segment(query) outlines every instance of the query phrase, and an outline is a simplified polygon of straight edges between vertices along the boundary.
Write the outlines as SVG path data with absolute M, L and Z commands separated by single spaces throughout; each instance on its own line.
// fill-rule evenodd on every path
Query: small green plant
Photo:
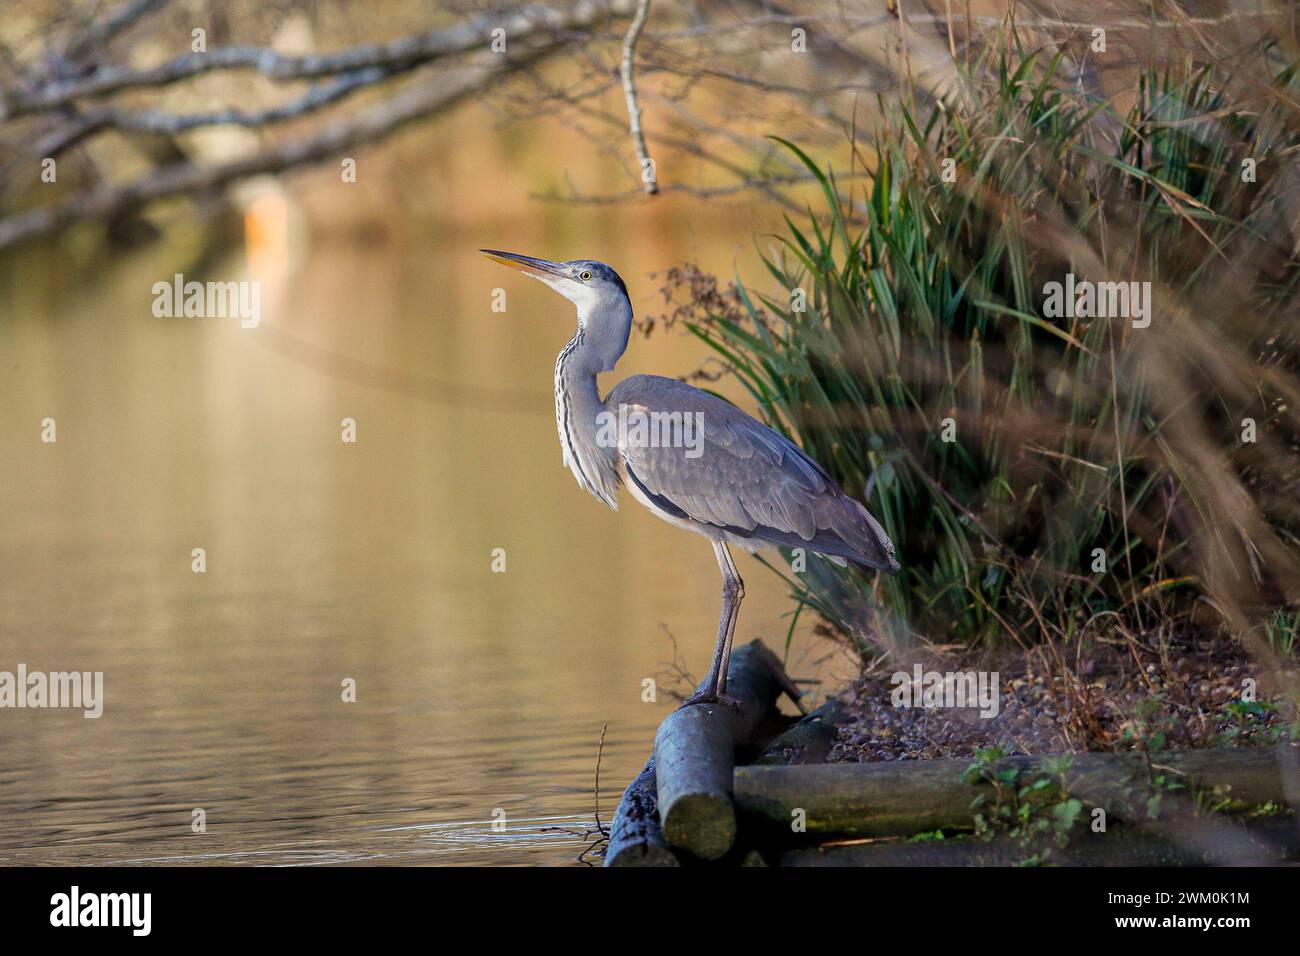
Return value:
M 992 788 L 992 794 L 980 793 L 970 803 L 976 838 L 991 840 L 1003 833 L 1029 854 L 1019 865 L 1040 865 L 1051 862 L 1054 852 L 1067 846 L 1073 829 L 1084 811 L 1084 803 L 1071 795 L 1068 777 L 1074 762 L 1071 755 L 1045 759 L 1040 770 L 1024 781 L 1016 767 L 998 766 L 1006 753 L 1000 746 L 977 750 L 974 761 L 963 771 L 963 782 L 976 786 L 984 784 Z
M 1282 817 L 1288 817 L 1293 815 L 1294 811 L 1287 807 L 1273 801 L 1269 801 L 1251 808 L 1247 813 L 1247 816 L 1253 818 Z
M 1198 789 L 1192 792 L 1195 815 L 1204 816 L 1224 812 L 1234 803 L 1230 795 L 1231 787 L 1226 785 L 1221 785 L 1208 789 Z
M 1277 654 L 1289 658 L 1295 658 L 1297 649 L 1297 635 L 1300 630 L 1300 610 L 1277 609 L 1264 623 L 1263 629 L 1270 648 Z
M 1225 704 L 1218 718 L 1220 729 L 1216 737 L 1220 743 L 1235 743 L 1257 738 L 1268 743 L 1276 743 L 1286 732 L 1287 728 L 1283 722 L 1270 719 L 1279 712 L 1279 707 L 1274 702 L 1266 700 L 1247 701 L 1233 700 Z
M 1166 796 L 1186 790 L 1186 783 L 1179 775 L 1157 770 L 1148 767 L 1149 776 L 1133 790 L 1143 800 L 1147 819 L 1156 820 L 1160 815 Z M 1193 795 L 1199 799 L 1200 791 Z
M 1120 734 L 1121 741 L 1135 749 L 1147 752 L 1156 752 L 1167 748 L 1171 735 L 1186 733 L 1181 719 L 1166 710 L 1164 704 L 1156 698 L 1148 697 L 1135 704 L 1129 713 L 1129 719 Z

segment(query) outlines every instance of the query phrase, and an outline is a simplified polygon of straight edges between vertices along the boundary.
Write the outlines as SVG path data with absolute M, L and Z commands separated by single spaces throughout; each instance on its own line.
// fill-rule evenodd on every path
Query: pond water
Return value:
M 627 499 L 616 514 L 582 492 L 562 465 L 553 423 L 551 372 L 555 354 L 571 333 L 572 309 L 541 286 L 502 270 L 473 252 L 486 244 L 552 257 L 604 256 L 623 271 L 640 310 L 659 296 L 647 272 L 692 257 L 723 269 L 754 232 L 746 217 L 725 213 L 645 248 L 622 235 L 608 212 L 599 218 L 602 252 L 538 229 L 444 225 L 430 238 L 319 236 L 289 257 L 275 243 L 229 251 L 196 277 L 262 281 L 261 323 L 153 316 L 153 284 L 182 270 L 175 244 L 154 245 L 95 272 L 95 281 L 62 283 L 61 262 L 25 259 L 0 284 L 0 671 L 103 671 L 104 715 L 88 720 L 77 710 L 0 709 L 0 864 L 571 864 L 587 844 L 596 809 L 597 745 L 605 728 L 598 809 L 603 822 L 649 752 L 655 727 L 670 707 L 672 636 L 697 677 L 707 668 L 720 592 L 714 559 L 704 540 L 662 524 Z M 780 649 L 793 605 L 781 581 L 748 557 L 738 558 L 749 589 L 737 639 L 762 634 Z M 637 338 L 613 379 L 639 371 L 688 372 L 705 355 L 701 345 L 683 334 Z M 851 675 L 850 661 L 808 634 L 802 619 L 790 650 L 797 674 L 834 680 Z M 257 213 L 291 237 L 283 197 Z M 661 674 L 657 702 L 642 701 L 643 680 Z M 492 288 L 506 289 L 508 312 L 491 312 Z M 344 418 L 356 420 L 356 443 L 340 440 Z M 43 419 L 54 418 L 57 442 L 41 441 Z M 491 570 L 496 548 L 505 549 L 506 573 Z M 193 549 L 204 548 L 206 572 L 193 571 Z M 346 680 L 355 681 L 356 702 L 343 701 Z

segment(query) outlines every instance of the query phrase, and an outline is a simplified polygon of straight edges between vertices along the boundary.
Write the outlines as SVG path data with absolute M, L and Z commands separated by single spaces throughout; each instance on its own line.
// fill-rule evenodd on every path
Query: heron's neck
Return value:
M 563 451 L 563 462 L 570 469 L 581 486 L 612 507 L 616 507 L 615 494 L 619 481 L 615 464 L 615 448 L 601 446 L 597 441 L 598 415 L 605 410 L 597 385 L 597 372 L 602 369 L 602 360 L 592 346 L 585 325 L 580 323 L 575 335 L 559 354 L 555 368 L 555 399 L 557 428 Z

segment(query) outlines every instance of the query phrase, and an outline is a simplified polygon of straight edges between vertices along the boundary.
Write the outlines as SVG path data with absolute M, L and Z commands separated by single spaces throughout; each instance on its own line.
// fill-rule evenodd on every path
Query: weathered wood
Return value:
M 654 748 L 658 802 L 663 835 L 669 845 L 704 860 L 719 860 L 732 846 L 736 833 L 736 817 L 732 802 L 732 785 L 736 746 L 748 741 L 784 686 L 791 686 L 778 658 L 757 639 L 732 653 L 726 693 L 739 702 L 739 707 L 713 703 L 683 706 L 667 717 L 658 728 Z
M 858 763 L 800 766 L 750 766 L 737 768 L 734 775 L 734 805 L 755 828 L 788 838 L 796 809 L 804 811 L 807 838 L 904 835 L 940 829 L 971 827 L 971 800 L 979 793 L 993 797 L 990 785 L 963 783 L 962 776 L 971 759 Z M 1227 786 L 1228 811 L 1286 802 L 1277 754 L 1267 749 L 1210 749 L 1159 753 L 1152 757 L 1159 773 L 1180 779 L 1187 789 L 1162 792 L 1167 803 L 1188 802 L 1188 793 Z M 1102 806 L 1111 819 L 1120 820 L 1148 780 L 1147 765 L 1143 754 L 1077 753 L 1067 777 L 1071 794 L 1093 806 Z M 1005 757 L 998 770 L 1014 770 L 1017 776 L 1007 784 L 1011 789 L 1028 784 L 1043 772 L 1045 757 Z
M 734 740 L 725 708 L 718 705 L 694 705 L 677 710 L 661 724 L 654 744 L 661 824 L 669 845 L 682 849 L 701 859 L 712 860 L 720 858 L 730 849 L 736 835 L 736 819 L 731 800 L 731 780 L 734 757 Z
M 678 859 L 665 842 L 659 820 L 657 802 L 655 761 L 652 756 L 638 776 L 629 785 L 620 801 L 611 825 L 609 841 L 605 852 L 604 865 L 609 867 L 626 866 L 670 867 L 679 865 Z
M 758 765 L 795 765 L 824 763 L 838 737 L 838 728 L 848 717 L 847 708 L 837 698 L 832 698 L 793 725 L 773 741 L 754 763 Z
M 612 824 L 604 861 L 604 866 L 677 866 L 680 861 L 665 840 L 659 817 L 656 764 L 653 755 L 636 779 L 627 788 L 620 802 Z M 749 646 L 738 650 L 734 656 L 730 667 L 729 690 L 734 695 L 749 693 L 742 688 L 757 689 L 765 680 L 762 672 L 772 673 L 782 689 L 792 686 L 775 656 L 758 640 Z M 772 714 L 772 705 L 767 702 L 764 714 L 755 714 L 755 725 Z M 748 735 L 753 733 L 753 725 L 742 724 L 737 730 Z M 761 702 L 768 691 L 762 689 L 764 693 L 755 695 Z
M 1099 835 L 1086 830 L 1073 836 L 1068 846 L 1054 850 L 1049 862 L 1063 866 L 1184 866 L 1265 865 L 1300 860 L 1300 832 L 1293 821 L 1281 820 L 1248 827 L 1235 827 L 1241 840 L 1207 847 L 1182 843 L 1176 839 L 1120 824 Z M 967 867 L 1014 866 L 1023 863 L 1031 852 L 1008 837 L 986 841 L 975 839 L 917 842 L 898 840 L 789 850 L 778 857 L 781 866 L 859 866 L 882 867 L 915 866 L 954 866 Z

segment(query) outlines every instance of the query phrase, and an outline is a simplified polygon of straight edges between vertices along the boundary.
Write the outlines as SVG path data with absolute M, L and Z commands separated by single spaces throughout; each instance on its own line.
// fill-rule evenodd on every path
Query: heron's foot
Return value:
M 682 702 L 679 709 L 698 704 L 715 704 L 740 710 L 740 701 L 736 698 L 726 694 L 720 694 L 710 691 L 699 691 Z

